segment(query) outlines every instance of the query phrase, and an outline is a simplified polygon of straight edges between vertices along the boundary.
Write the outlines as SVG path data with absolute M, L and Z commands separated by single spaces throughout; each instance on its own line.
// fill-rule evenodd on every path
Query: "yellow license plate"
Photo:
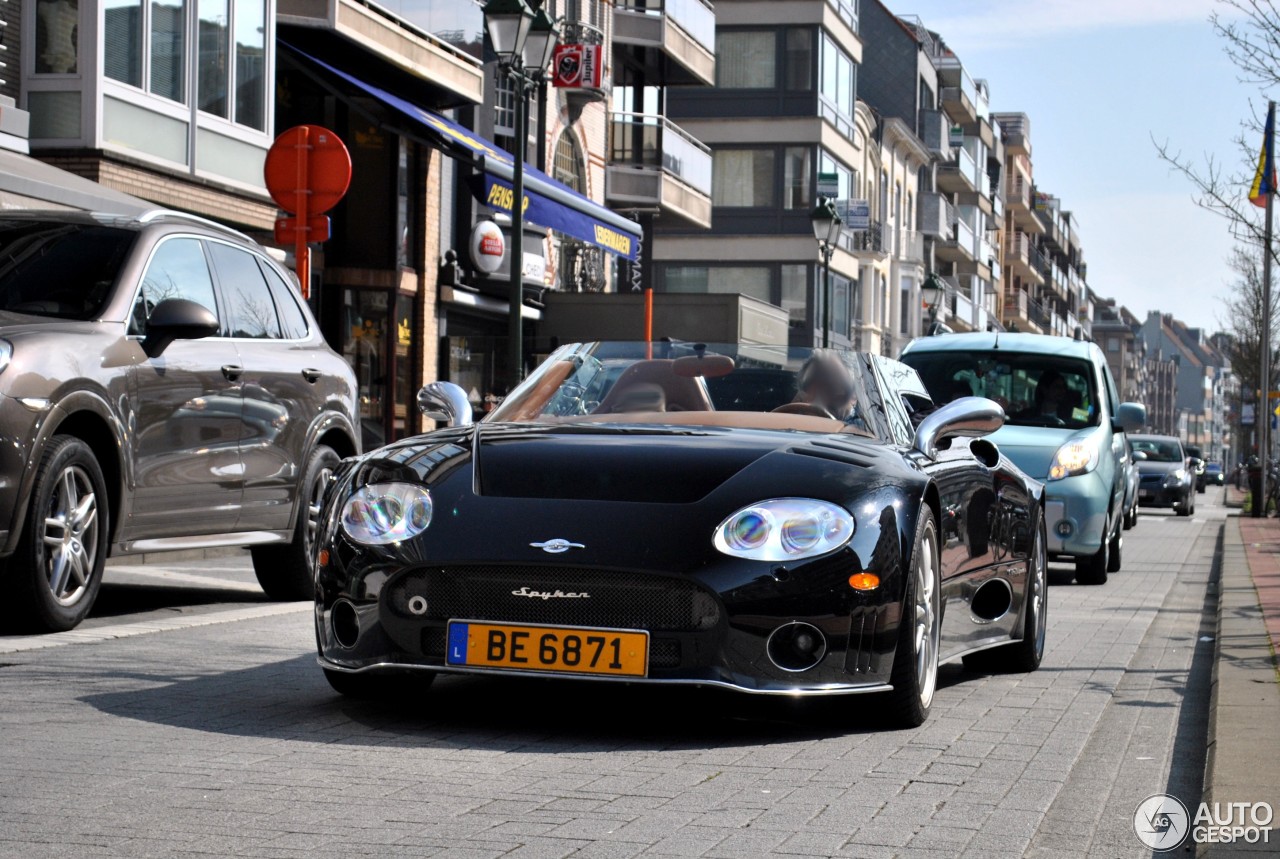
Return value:
M 645 677 L 647 673 L 648 635 L 646 631 L 496 624 L 467 621 L 449 621 L 446 661 L 449 665 L 542 672 Z

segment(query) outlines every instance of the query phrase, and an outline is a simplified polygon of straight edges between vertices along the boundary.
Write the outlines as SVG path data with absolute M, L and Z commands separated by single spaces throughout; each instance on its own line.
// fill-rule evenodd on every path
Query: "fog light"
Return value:
M 415 595 L 408 600 L 407 605 L 408 611 L 415 616 L 421 616 L 426 614 L 428 610 L 428 604 L 425 598 L 419 595 Z
M 1073 535 L 1075 529 L 1073 523 L 1069 520 L 1059 520 L 1055 527 L 1055 531 L 1058 536 L 1062 538 L 1067 538 Z
M 873 590 L 879 586 L 880 580 L 878 576 L 872 573 L 862 572 L 850 576 L 848 582 L 849 586 L 854 590 L 865 591 Z

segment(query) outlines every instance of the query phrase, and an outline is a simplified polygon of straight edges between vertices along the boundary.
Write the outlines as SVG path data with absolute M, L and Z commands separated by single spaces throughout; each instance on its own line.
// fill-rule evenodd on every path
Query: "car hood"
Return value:
M 1065 443 L 1074 437 L 1087 435 L 1094 430 L 1077 430 L 1048 427 L 1034 427 L 1006 425 L 986 438 L 997 446 L 1009 459 L 1030 476 L 1042 481 L 1047 477 L 1055 453 Z

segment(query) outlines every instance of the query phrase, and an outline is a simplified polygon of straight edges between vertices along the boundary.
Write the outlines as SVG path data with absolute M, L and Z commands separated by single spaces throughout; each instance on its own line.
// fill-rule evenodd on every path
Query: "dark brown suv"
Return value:
M 273 599 L 311 599 L 313 538 L 321 494 L 339 458 L 360 452 L 354 417 L 356 386 L 351 368 L 325 342 L 285 271 L 248 237 L 193 216 L 159 211 L 136 217 L 78 213 L 25 212 L 0 214 L 0 549 L 7 595 L 0 602 L 9 629 L 66 630 L 81 622 L 96 599 L 106 555 L 225 546 L 250 546 L 259 583 Z

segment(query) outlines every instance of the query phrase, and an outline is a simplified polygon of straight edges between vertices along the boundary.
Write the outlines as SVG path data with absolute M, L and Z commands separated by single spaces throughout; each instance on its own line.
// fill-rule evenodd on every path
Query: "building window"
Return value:
M 557 143 L 554 155 L 553 172 L 553 178 L 580 193 L 585 193 L 585 178 L 583 174 L 582 161 L 577 143 L 570 131 L 566 130 L 560 137 Z
M 787 147 L 784 152 L 784 207 L 790 209 L 801 209 L 811 206 L 810 189 L 811 157 L 812 151 L 809 147 Z
M 185 0 L 152 0 L 149 33 L 150 65 L 149 92 L 176 102 L 185 103 L 185 75 L 186 51 Z
M 785 264 L 781 266 L 781 297 L 780 306 L 788 312 L 790 327 L 803 327 L 806 323 L 807 315 L 808 274 L 809 265 Z
M 789 28 L 786 30 L 785 89 L 792 91 L 808 91 L 812 90 L 813 66 L 813 50 L 814 30 L 806 28 Z
M 829 36 L 824 35 L 822 40 L 821 63 L 821 94 L 823 101 L 835 108 L 838 114 L 844 118 L 851 119 L 854 115 L 855 93 L 855 65 L 851 57 L 840 48 L 836 44 Z
M 772 268 L 767 266 L 690 266 L 674 265 L 666 268 L 665 273 L 666 291 L 674 293 L 740 293 L 772 304 Z
M 718 31 L 716 35 L 716 85 L 723 88 L 772 88 L 776 86 L 776 33 L 771 30 L 739 31 Z
M 229 0 L 199 0 L 197 11 L 198 16 L 197 103 L 201 111 L 229 119 L 229 106 L 227 96 L 229 81 L 229 53 L 230 43 Z
M 513 83 L 505 74 L 499 73 L 495 79 L 494 133 L 496 137 L 504 137 L 513 142 L 515 136 L 515 92 Z M 509 149 L 514 148 L 507 144 Z
M 837 178 L 837 200 L 848 200 L 853 199 L 855 178 L 856 174 L 824 150 L 819 153 L 819 172 L 826 174 L 835 174 Z
M 78 0 L 39 0 L 36 7 L 36 47 L 35 72 L 41 74 L 75 74 L 78 67 L 78 29 L 79 7 Z
M 1120 352 L 1120 339 L 1117 337 L 1108 337 L 1108 352 Z
M 775 152 L 771 149 L 717 149 L 713 155 L 713 204 L 717 206 L 746 207 L 768 207 L 774 205 L 774 170 Z
M 266 12 L 264 0 L 238 0 L 234 4 L 234 76 L 231 84 L 235 93 L 235 122 L 253 129 L 266 130 Z
M 142 0 L 106 0 L 104 22 L 104 72 L 107 77 L 135 87 L 142 87 Z

